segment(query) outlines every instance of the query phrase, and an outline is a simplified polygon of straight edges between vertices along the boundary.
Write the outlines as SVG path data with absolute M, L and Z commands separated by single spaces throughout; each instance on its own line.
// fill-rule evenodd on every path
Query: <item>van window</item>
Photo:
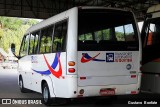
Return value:
M 135 41 L 134 34 L 134 32 L 132 24 L 128 24 L 126 25 L 115 27 L 115 31 L 116 35 L 115 33 L 116 37 L 116 40 L 119 41 Z
M 28 55 L 28 51 L 29 39 L 29 35 L 25 35 L 27 36 L 24 36 L 22 42 L 19 55 L 21 57 Z
M 81 51 L 103 51 L 110 50 L 115 51 L 131 50 L 133 49 L 138 50 L 139 46 L 138 45 L 138 36 L 136 27 L 133 15 L 131 12 L 115 10 L 102 10 L 100 11 L 96 10 L 92 9 L 94 10 L 79 10 L 78 19 L 78 50 Z
M 66 20 L 61 22 L 56 24 L 55 27 L 53 39 L 53 52 L 61 51 L 65 51 L 66 40 L 67 32 L 67 21 Z
M 160 26 L 159 22 L 158 24 L 156 20 L 155 23 L 153 19 L 153 22 L 148 23 L 148 27 L 147 25 L 145 32 L 146 30 L 146 38 L 147 42 L 146 40 L 146 46 L 156 45 L 160 46 L 160 35 L 159 37 L 160 31 Z
M 51 53 L 52 51 L 52 47 L 51 49 L 52 45 L 52 39 L 53 29 L 53 25 L 48 27 L 47 27 L 41 30 L 40 44 L 40 53 L 43 53 L 41 54 L 46 53 Z
M 29 54 L 37 54 L 38 48 L 38 44 L 39 34 L 39 30 L 38 32 L 32 33 L 31 32 L 30 37 L 29 50 Z

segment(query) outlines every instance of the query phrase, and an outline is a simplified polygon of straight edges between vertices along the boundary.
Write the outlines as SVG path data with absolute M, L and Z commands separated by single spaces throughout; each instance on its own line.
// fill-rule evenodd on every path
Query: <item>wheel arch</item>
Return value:
M 51 78 L 43 78 L 41 82 L 41 92 L 42 94 L 43 85 L 46 83 L 48 86 L 50 93 L 51 98 L 52 97 L 56 97 L 54 90 L 54 87 L 53 87 Z

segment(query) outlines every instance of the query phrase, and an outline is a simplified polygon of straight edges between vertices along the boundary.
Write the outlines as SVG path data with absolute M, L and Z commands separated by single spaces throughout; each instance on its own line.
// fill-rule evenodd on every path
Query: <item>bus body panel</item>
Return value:
M 131 52 L 133 51 L 116 51 L 118 52 L 108 51 L 104 52 L 100 51 L 88 52 L 90 51 L 84 51 L 82 52 L 78 52 L 78 78 L 78 85 L 81 86 L 85 86 L 110 85 L 114 85 L 119 84 L 123 85 L 130 84 L 137 84 L 138 80 L 139 66 L 138 61 L 138 59 L 140 63 L 140 59 L 137 57 L 135 56 L 139 56 L 140 53 L 137 51 Z M 82 80 L 80 78 L 82 77 L 86 77 L 86 79 Z M 92 59 L 87 57 L 88 56 L 92 57 Z M 136 75 L 135 77 L 131 77 L 134 75 Z M 93 57 L 97 55 L 99 56 L 95 57 Z M 84 55 L 85 54 L 87 55 Z
M 35 87 L 36 86 L 35 84 L 33 89 L 33 90 L 37 92 L 42 93 L 42 81 L 45 81 L 47 84 L 49 88 L 50 94 L 50 95 L 52 98 L 56 97 L 55 93 L 54 92 L 54 88 L 55 88 L 53 84 L 52 78 L 49 76 L 42 76 L 44 77 L 40 77 L 42 78 L 37 80 L 40 81 L 36 84 L 40 84 L 39 87 Z M 36 75 L 41 76 L 39 74 Z
M 36 92 L 38 88 L 40 92 L 41 88 L 41 82 L 42 80 L 46 80 L 46 79 L 51 82 L 48 83 L 49 86 L 50 84 L 50 88 L 53 88 L 53 93 L 57 92 L 57 90 L 62 93 L 63 92 L 65 92 L 60 90 L 65 88 L 63 86 L 63 84 L 58 82 L 62 82 L 60 81 L 64 79 L 62 78 L 66 76 L 66 52 L 60 52 L 62 53 L 58 53 L 42 54 L 34 56 L 30 56 L 32 57 L 32 66 L 33 74 L 32 79 L 33 83 L 31 84 L 36 84 L 33 86 L 36 86 L 37 84 L 38 87 L 33 88 Z M 59 57 L 60 58 L 59 62 L 56 62 L 56 59 L 57 61 Z M 49 69 L 49 68 L 50 65 L 53 69 Z M 46 64 L 49 63 L 49 65 Z M 55 72 L 60 72 L 58 73 Z M 48 71 L 49 70 L 49 73 Z M 40 78 L 42 79 L 39 79 Z
M 76 98 L 77 96 L 77 92 L 76 94 L 77 90 L 77 84 L 76 86 L 77 82 L 77 76 L 75 75 L 72 76 L 68 75 L 66 76 L 61 77 L 63 78 L 58 79 L 52 76 L 52 78 L 51 76 L 53 82 L 54 92 L 56 96 L 56 97 L 61 98 Z
M 135 84 L 131 84 L 123 85 L 119 84 L 121 85 L 114 85 L 100 86 L 90 86 L 82 87 L 78 87 L 78 92 L 83 89 L 84 91 L 83 97 L 98 96 L 104 96 L 100 94 L 100 90 L 103 89 L 114 89 L 115 91 L 115 95 L 124 95 L 135 94 L 139 93 L 139 90 L 137 90 L 139 87 L 139 85 Z M 134 92 L 136 93 L 131 93 Z M 109 94 L 108 96 L 110 96 Z
M 77 76 L 72 74 L 71 76 L 66 76 L 68 67 L 66 65 L 68 61 L 76 61 L 77 59 L 77 53 L 72 51 L 74 48 L 76 52 L 76 44 L 78 43 L 73 42 L 77 37 L 77 28 L 74 26 L 77 26 L 77 14 L 76 16 L 78 10 L 76 7 L 75 9 L 69 10 L 67 11 L 69 12 L 64 12 L 61 14 L 57 16 L 53 19 L 59 19 L 56 21 L 51 18 L 53 22 L 58 22 L 58 20 L 60 20 L 67 19 L 69 16 L 68 24 L 68 28 L 67 35 L 71 35 L 68 37 L 67 38 L 67 43 L 75 43 L 72 45 L 67 45 L 67 53 L 65 52 L 57 52 L 60 54 L 60 58 L 62 69 L 62 73 L 61 75 L 56 77 L 56 76 L 51 73 L 48 75 L 46 75 L 40 72 L 44 72 L 48 70 L 48 67 L 46 61 L 47 61 L 49 64 L 50 65 L 52 65 L 54 61 L 54 59 L 57 53 L 40 54 L 36 55 L 29 55 L 24 57 L 19 60 L 19 66 L 20 76 L 21 74 L 23 79 L 24 77 L 24 87 L 28 89 L 34 90 L 34 91 L 42 93 L 42 85 L 41 87 L 42 80 L 45 80 L 49 86 L 50 92 L 51 97 L 63 97 L 67 98 L 76 97 L 74 93 L 75 92 L 77 91 Z M 33 26 L 33 29 L 29 29 L 27 32 L 31 32 L 35 30 L 34 29 L 37 29 L 36 26 Z M 58 64 L 55 70 L 55 71 L 59 69 Z M 49 25 L 49 19 L 48 21 L 44 23 L 47 25 L 47 22 Z M 64 18 L 61 16 L 65 16 Z M 72 54 L 75 53 L 74 55 Z M 76 65 L 75 68 L 76 70 Z M 56 96 L 55 94 L 56 92 Z
M 21 75 L 23 80 L 24 87 L 30 89 L 32 89 L 31 84 L 31 73 L 32 75 L 31 70 L 31 63 L 29 59 L 29 56 L 24 56 L 26 57 L 21 58 L 18 63 L 19 63 L 18 72 L 19 70 L 19 75 Z
M 74 8 L 73 10 L 69 10 L 67 13 L 67 16 L 65 17 L 69 17 L 68 20 L 69 18 L 68 22 L 69 20 L 68 25 L 68 32 L 67 37 L 68 35 L 67 40 L 67 45 L 66 49 L 67 53 L 67 63 L 66 61 L 67 65 L 68 65 L 68 62 L 72 61 L 76 62 L 75 66 L 74 66 L 70 67 L 72 66 L 67 66 L 66 72 L 69 76 L 70 74 L 72 75 L 76 75 L 77 73 L 77 71 L 73 73 L 68 72 L 69 67 L 70 68 L 75 68 L 73 69 L 77 70 L 78 63 L 77 62 L 77 37 L 78 33 L 77 35 L 78 30 L 77 32 L 78 28 L 78 8 Z

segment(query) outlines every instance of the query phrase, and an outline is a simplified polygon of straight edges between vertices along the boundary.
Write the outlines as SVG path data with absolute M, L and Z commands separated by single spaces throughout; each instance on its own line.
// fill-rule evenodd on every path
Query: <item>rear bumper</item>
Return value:
M 102 89 L 109 88 L 115 89 L 115 95 L 119 95 L 134 94 L 138 94 L 139 92 L 139 85 L 137 84 L 131 84 L 127 85 L 115 85 L 101 86 L 92 86 L 78 87 L 78 96 L 83 97 L 87 97 L 98 96 L 102 96 L 100 93 L 101 88 Z M 81 94 L 79 93 L 82 88 L 84 90 L 84 94 Z

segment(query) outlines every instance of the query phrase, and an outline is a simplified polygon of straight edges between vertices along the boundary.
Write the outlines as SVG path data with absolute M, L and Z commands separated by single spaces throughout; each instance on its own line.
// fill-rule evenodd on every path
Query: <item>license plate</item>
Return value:
M 101 89 L 100 92 L 101 95 L 104 96 L 111 95 L 115 95 L 115 89 Z

